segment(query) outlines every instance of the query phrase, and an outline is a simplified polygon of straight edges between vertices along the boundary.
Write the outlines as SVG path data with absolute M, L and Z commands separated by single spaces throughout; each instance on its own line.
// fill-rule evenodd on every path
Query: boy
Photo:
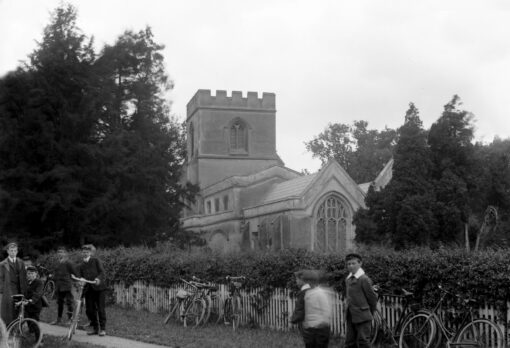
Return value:
M 74 264 L 69 260 L 67 251 L 65 247 L 59 247 L 57 250 L 57 254 L 59 262 L 55 270 L 54 278 L 55 282 L 58 308 L 56 321 L 52 322 L 51 325 L 57 325 L 62 323 L 62 319 L 64 304 L 65 303 L 67 307 L 67 319 L 70 321 L 73 313 L 74 301 L 72 290 L 72 282 L 71 275 L 77 275 Z
M 304 295 L 304 317 L 302 325 L 303 327 L 302 333 L 304 342 L 306 348 L 324 348 L 328 347 L 330 333 L 331 309 L 331 302 L 327 291 L 319 285 L 319 272 L 315 271 L 308 271 L 312 273 L 307 277 L 311 286 Z
M 27 278 L 25 266 L 22 260 L 17 257 L 18 251 L 18 246 L 16 242 L 9 242 L 6 247 L 8 253 L 8 257 L 0 263 L 0 310 L 1 318 L 7 326 L 16 318 L 16 313 L 11 295 L 24 294 L 27 288 Z
M 304 298 L 306 291 L 310 289 L 311 287 L 309 283 L 310 280 L 309 271 L 302 270 L 294 273 L 297 286 L 300 288 L 300 291 L 297 293 L 295 309 L 290 320 L 292 324 L 297 324 L 301 333 L 302 333 L 302 323 L 304 319 L 305 315 L 305 307 Z
M 86 290 L 85 295 L 86 313 L 92 327 L 92 331 L 88 332 L 89 335 L 99 334 L 99 336 L 106 336 L 105 327 L 106 322 L 105 301 L 105 295 L 106 286 L 104 282 L 104 269 L 100 261 L 96 258 L 91 256 L 93 251 L 95 248 L 91 245 L 84 245 L 82 248 L 83 261 L 79 268 L 79 275 L 87 280 L 95 281 L 95 284 L 88 284 Z
M 346 296 L 346 338 L 345 347 L 370 348 L 371 346 L 370 342 L 371 322 L 373 318 L 372 314 L 376 311 L 377 305 L 377 296 L 372 287 L 372 282 L 362 269 L 362 258 L 359 254 L 351 253 L 346 256 L 346 265 L 349 272 L 345 282 Z
M 37 321 L 41 320 L 40 319 L 40 315 L 42 308 L 42 302 L 41 298 L 43 295 L 43 285 L 42 281 L 38 277 L 38 272 L 36 267 L 32 266 L 28 266 L 26 270 L 27 272 L 27 278 L 28 284 L 27 289 L 25 295 L 26 300 L 29 302 L 25 308 L 25 315 L 27 318 L 31 318 Z

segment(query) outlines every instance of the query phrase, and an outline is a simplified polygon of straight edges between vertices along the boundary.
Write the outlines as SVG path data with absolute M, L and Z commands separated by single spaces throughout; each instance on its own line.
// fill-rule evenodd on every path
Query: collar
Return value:
M 306 290 L 311 288 L 311 286 L 307 283 L 308 284 L 304 284 L 301 288 L 300 290 L 302 290 L 300 291 Z
M 13 263 L 16 263 L 16 258 L 14 258 L 8 257 L 9 261 Z
M 363 275 L 365 274 L 364 270 L 361 268 L 354 274 L 350 273 L 347 278 L 348 279 L 352 277 L 356 277 L 354 278 L 358 279 Z
M 90 257 L 83 259 L 84 262 L 88 262 L 89 261 L 91 257 Z

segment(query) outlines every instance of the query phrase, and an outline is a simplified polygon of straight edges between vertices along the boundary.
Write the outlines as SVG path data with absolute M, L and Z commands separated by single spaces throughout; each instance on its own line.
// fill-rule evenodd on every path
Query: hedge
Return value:
M 163 245 L 155 248 L 139 247 L 98 250 L 96 255 L 103 261 L 109 282 L 122 282 L 130 284 L 138 280 L 164 287 L 176 282 L 181 278 L 187 279 L 194 275 L 200 278 L 221 283 L 226 275 L 244 275 L 248 277 L 247 287 L 262 287 L 269 289 L 276 287 L 295 287 L 293 276 L 293 272 L 300 269 L 324 269 L 330 276 L 330 284 L 339 291 L 343 290 L 345 277 L 348 273 L 345 267 L 344 254 L 319 254 L 304 250 L 287 250 L 275 253 L 252 252 L 221 255 L 205 251 L 185 252 L 167 245 Z M 416 249 L 405 251 L 396 251 L 383 248 L 367 248 L 359 251 L 364 256 L 363 267 L 370 277 L 384 289 L 390 292 L 397 292 L 402 288 L 412 291 L 425 300 L 434 301 L 438 296 L 438 283 L 454 292 L 497 305 L 502 309 L 510 299 L 510 249 L 491 250 L 471 254 L 460 249 Z M 55 253 L 41 256 L 39 262 L 53 268 L 56 261 Z M 71 256 L 75 261 L 79 262 L 79 251 L 74 251 Z

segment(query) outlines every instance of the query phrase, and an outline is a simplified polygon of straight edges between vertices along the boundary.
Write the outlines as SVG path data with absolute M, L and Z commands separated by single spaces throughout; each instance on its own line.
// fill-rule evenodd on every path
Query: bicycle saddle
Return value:
M 23 301 L 25 298 L 26 297 L 22 294 L 16 294 L 11 296 L 14 302 L 16 302 Z

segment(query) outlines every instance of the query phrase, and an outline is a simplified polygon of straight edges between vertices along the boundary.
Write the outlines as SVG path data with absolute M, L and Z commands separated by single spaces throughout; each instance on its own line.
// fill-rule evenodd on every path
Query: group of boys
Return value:
M 312 270 L 303 270 L 295 273 L 296 282 L 300 289 L 297 295 L 295 310 L 291 318 L 291 323 L 298 324 L 305 344 L 305 348 L 323 348 L 328 347 L 332 314 L 331 295 L 323 285 L 325 282 L 320 272 Z M 359 254 L 351 253 L 346 256 L 346 266 L 349 272 L 345 282 L 345 307 L 346 329 L 345 348 L 371 348 L 370 338 L 371 326 L 373 315 L 377 308 L 377 296 L 373 288 L 371 281 L 362 268 L 362 258 Z
M 93 245 L 87 244 L 82 247 L 82 261 L 77 267 L 70 261 L 66 248 L 61 247 L 57 249 L 58 263 L 54 275 L 58 307 L 56 320 L 52 324 L 61 324 L 65 303 L 67 307 L 67 317 L 70 321 L 74 310 L 73 281 L 83 279 L 94 282 L 88 285 L 84 293 L 87 316 L 92 330 L 87 333 L 93 335 L 105 336 L 106 315 L 105 310 L 105 294 L 106 286 L 104 280 L 104 269 L 100 261 L 91 255 L 95 249 Z M 25 317 L 34 319 L 38 321 L 43 305 L 43 282 L 39 279 L 37 267 L 30 264 L 27 265 L 17 257 L 18 251 L 18 246 L 16 242 L 9 242 L 6 247 L 8 257 L 0 263 L 0 315 L 5 324 L 9 325 L 16 317 L 17 311 L 13 302 L 13 295 L 23 294 L 27 303 L 25 307 Z

